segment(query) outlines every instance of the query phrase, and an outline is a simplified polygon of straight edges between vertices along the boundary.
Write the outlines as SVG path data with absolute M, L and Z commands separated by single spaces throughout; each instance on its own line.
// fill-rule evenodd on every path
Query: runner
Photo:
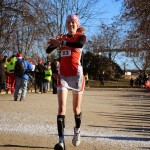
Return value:
M 86 36 L 83 34 L 84 28 L 80 27 L 80 21 L 77 15 L 72 14 L 67 17 L 66 22 L 66 27 L 68 31 L 68 34 L 60 35 L 55 39 L 50 39 L 49 44 L 50 44 L 46 51 L 48 53 L 52 52 L 55 48 L 60 47 L 60 55 L 61 59 L 60 64 L 58 70 L 58 81 L 57 85 L 58 105 L 57 127 L 58 128 L 59 142 L 55 145 L 54 149 L 57 150 L 65 150 L 64 130 L 65 126 L 66 102 L 68 93 L 68 89 L 72 89 L 73 99 L 73 108 L 75 120 L 74 134 L 72 142 L 74 146 L 79 146 L 80 142 L 80 136 L 81 114 L 81 104 L 82 98 L 85 82 L 83 74 L 83 69 L 80 63 L 81 56 L 82 52 L 82 48 L 84 45 L 86 41 Z

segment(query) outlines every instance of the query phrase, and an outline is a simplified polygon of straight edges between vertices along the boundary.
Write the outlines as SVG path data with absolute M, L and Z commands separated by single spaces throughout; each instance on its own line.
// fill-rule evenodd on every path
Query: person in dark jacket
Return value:
M 53 94 L 57 94 L 57 82 L 58 68 L 59 62 L 56 60 L 55 60 L 51 63 L 52 75 L 52 82 Z
M 28 76 L 27 71 L 34 71 L 35 67 L 34 69 L 33 65 L 26 60 L 25 61 L 22 57 L 22 54 L 21 53 L 17 53 L 17 60 L 16 65 L 17 63 L 17 62 L 22 63 L 24 67 L 24 73 L 22 77 L 17 75 L 16 76 L 16 83 L 14 97 L 14 101 L 17 101 L 18 97 L 19 90 L 22 85 L 22 90 L 21 94 L 20 101 L 24 100 L 26 95 L 27 90 L 27 86 L 29 78 L 29 74 Z
M 43 64 L 42 59 L 38 59 L 38 63 L 35 68 L 35 91 L 36 93 L 38 88 L 39 92 L 39 93 L 43 93 L 44 91 L 44 78 L 45 72 L 44 74 L 45 66 Z
M 2 56 L 0 56 L 0 94 L 2 90 L 5 89 L 6 78 L 5 77 L 5 71 L 4 58 L 3 60 Z

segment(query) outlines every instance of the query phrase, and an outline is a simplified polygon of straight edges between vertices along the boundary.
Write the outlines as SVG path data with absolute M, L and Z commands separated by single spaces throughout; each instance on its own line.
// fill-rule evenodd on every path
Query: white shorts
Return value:
M 61 90 L 70 89 L 74 91 L 75 92 L 80 92 L 84 91 L 85 83 L 84 75 L 71 76 L 67 77 L 62 75 L 58 75 L 57 90 Z

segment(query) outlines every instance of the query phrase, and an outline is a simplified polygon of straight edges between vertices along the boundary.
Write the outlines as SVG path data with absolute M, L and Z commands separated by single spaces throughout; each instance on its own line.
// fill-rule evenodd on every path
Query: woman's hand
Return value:
M 55 38 L 50 39 L 48 42 L 48 44 L 49 44 L 54 47 L 58 47 L 61 46 L 62 42 L 62 36 L 64 35 L 59 34 L 61 35 L 59 35 Z
M 52 39 L 51 38 L 49 42 L 48 40 L 48 44 L 50 44 L 52 46 L 57 47 L 61 46 L 62 43 L 63 42 L 57 39 L 53 38 Z

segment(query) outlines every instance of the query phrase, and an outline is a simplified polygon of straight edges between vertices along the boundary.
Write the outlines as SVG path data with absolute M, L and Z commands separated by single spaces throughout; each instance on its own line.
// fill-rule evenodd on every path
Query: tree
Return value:
M 120 29 L 115 22 L 113 24 L 107 25 L 103 23 L 99 26 L 99 30 L 97 31 L 97 35 L 93 36 L 92 36 L 91 40 L 87 42 L 86 50 L 92 52 L 92 53 L 100 56 L 101 58 L 101 55 L 105 58 L 105 57 L 108 58 L 107 60 L 105 59 L 105 63 L 109 63 L 107 65 L 109 66 L 110 74 L 110 76 L 114 74 L 113 66 L 115 59 L 116 55 L 119 53 L 119 49 L 121 49 L 122 43 L 122 38 L 120 33 Z
M 22 9 L 24 2 L 22 2 L 18 4 L 18 1 L 9 1 L 5 0 L 7 1 L 1 1 L 0 4 L 0 9 L 1 7 L 0 12 L 0 40 L 1 44 L 0 42 L 1 49 L 0 53 L 6 52 L 6 51 L 9 47 L 10 42 L 11 38 L 11 36 L 14 32 L 14 30 L 16 26 L 17 19 L 16 18 L 17 15 L 22 13 L 21 9 Z
M 121 68 L 115 63 L 112 61 L 111 60 L 112 66 L 112 70 L 110 73 L 110 59 L 104 56 L 95 55 L 91 52 L 86 52 L 83 56 L 83 66 L 84 74 L 87 73 L 89 74 L 89 76 L 94 78 L 95 79 L 99 79 L 99 78 L 104 72 L 105 76 L 105 79 L 110 79 L 114 78 L 118 75 L 121 75 L 123 72 Z
M 128 35 L 126 39 L 125 46 L 128 50 L 128 53 L 131 53 L 133 58 L 133 61 L 136 67 L 140 70 L 145 70 L 149 68 L 150 68 L 150 59 L 147 58 L 150 58 L 150 1 L 148 0 L 140 1 L 142 0 L 124 0 L 122 12 L 122 20 L 130 25 L 130 31 L 128 28 Z M 137 63 L 139 59 L 142 60 L 140 65 Z M 137 57 L 134 57 L 135 56 Z
M 107 25 L 103 23 L 99 26 L 99 30 L 97 31 L 97 35 L 92 36 L 91 40 L 89 41 L 86 47 L 86 48 L 88 51 L 92 51 L 93 53 L 98 54 L 101 52 L 103 55 L 104 56 L 108 57 L 109 59 L 114 61 L 116 56 L 121 48 L 122 48 L 122 42 L 121 31 L 115 22 L 113 24 Z
M 0 14 L 1 22 L 1 37 L 2 41 L 1 46 L 1 53 L 5 53 L 5 52 L 9 53 L 12 49 L 15 51 L 21 51 L 27 55 L 31 54 L 35 55 L 35 48 L 36 50 L 36 54 L 40 51 L 39 55 L 44 58 L 45 54 L 45 48 L 48 44 L 45 44 L 49 38 L 55 37 L 59 34 L 65 32 L 65 22 L 66 16 L 72 13 L 79 15 L 82 21 L 81 25 L 88 25 L 87 21 L 89 21 L 97 17 L 98 19 L 100 12 L 98 8 L 96 12 L 95 9 L 100 0 L 71 0 L 73 1 L 67 0 L 56 0 L 52 1 L 46 0 L 30 0 L 20 1 L 16 0 L 10 1 L 7 0 L 0 3 L 1 11 L 1 16 Z

